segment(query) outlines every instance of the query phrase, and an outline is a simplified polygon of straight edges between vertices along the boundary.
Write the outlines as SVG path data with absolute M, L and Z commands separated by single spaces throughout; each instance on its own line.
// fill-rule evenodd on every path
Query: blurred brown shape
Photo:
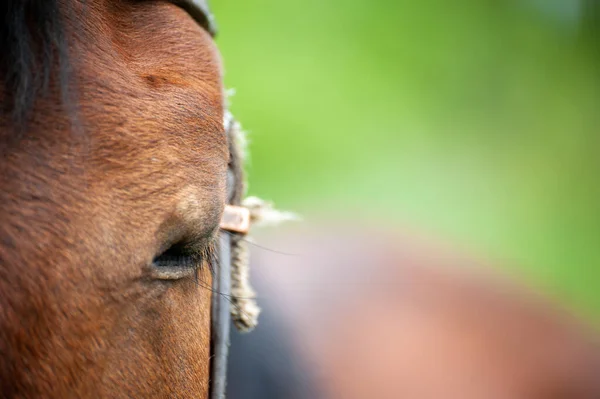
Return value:
M 311 229 L 261 237 L 258 241 L 263 246 L 296 254 L 287 256 L 257 248 L 253 253 L 253 270 L 262 303 L 266 305 L 271 319 L 284 326 L 292 345 L 290 360 L 299 364 L 320 393 L 319 397 L 331 398 L 484 399 L 554 399 L 558 398 L 585 399 L 600 398 L 600 352 L 596 332 L 583 325 L 567 312 L 495 271 L 438 244 L 417 238 L 413 235 L 392 233 L 373 228 L 348 225 L 331 229 Z M 267 362 L 272 351 L 255 347 L 253 351 L 260 354 L 262 362 Z M 294 389 L 286 393 L 286 397 L 305 397 Z M 241 340 L 239 345 L 263 345 Z M 253 362 L 247 357 L 238 362 Z

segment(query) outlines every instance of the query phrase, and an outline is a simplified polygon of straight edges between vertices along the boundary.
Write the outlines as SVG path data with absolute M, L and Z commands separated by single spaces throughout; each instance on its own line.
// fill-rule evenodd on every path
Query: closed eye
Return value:
M 180 242 L 171 246 L 166 250 L 154 258 L 150 269 L 152 278 L 162 280 L 177 280 L 189 277 L 195 276 L 198 270 L 205 264 L 207 260 L 210 260 L 214 245 L 210 242 L 204 250 L 193 249 L 191 245 Z

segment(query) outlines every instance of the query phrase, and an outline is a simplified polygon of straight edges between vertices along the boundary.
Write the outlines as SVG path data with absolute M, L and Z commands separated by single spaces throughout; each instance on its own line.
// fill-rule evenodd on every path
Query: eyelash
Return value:
M 212 273 L 216 264 L 216 239 L 212 238 L 201 251 L 193 251 L 188 248 L 182 243 L 176 243 L 160 254 L 153 259 L 152 264 L 151 273 L 153 278 L 161 280 L 177 280 L 195 275 L 202 267 L 207 265 Z

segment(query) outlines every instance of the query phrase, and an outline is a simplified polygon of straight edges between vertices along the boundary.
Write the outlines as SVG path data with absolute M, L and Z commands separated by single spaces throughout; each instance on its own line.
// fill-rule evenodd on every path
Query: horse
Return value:
M 0 181 L 0 388 L 5 398 L 134 397 L 206 397 L 209 393 L 211 294 L 212 269 L 217 268 L 215 247 L 224 206 L 240 197 L 241 183 L 235 166 L 239 159 L 223 126 L 225 99 L 222 81 L 222 61 L 213 39 L 213 25 L 204 0 L 117 1 L 113 0 L 9 0 L 2 3 L 0 34 L 1 62 Z
M 408 231 L 381 227 L 371 222 L 361 223 L 356 215 L 351 221 L 336 220 L 331 227 L 320 214 L 313 226 L 280 228 L 274 233 L 265 232 L 253 238 L 252 275 L 263 311 L 260 324 L 251 335 L 233 335 L 229 366 L 230 399 L 323 398 L 482 399 L 508 398 L 515 399 L 600 399 L 600 339 L 596 328 L 587 324 L 545 295 L 531 283 L 518 282 L 517 277 L 472 254 L 459 252 L 455 247 L 435 238 Z

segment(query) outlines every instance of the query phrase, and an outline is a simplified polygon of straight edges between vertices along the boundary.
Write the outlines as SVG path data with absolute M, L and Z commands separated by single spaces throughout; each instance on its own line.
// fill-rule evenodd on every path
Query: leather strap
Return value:
M 184 9 L 189 14 L 203 27 L 214 37 L 217 33 L 217 28 L 215 20 L 213 15 L 210 11 L 207 0 L 169 0 L 174 4 Z
M 225 399 L 225 395 L 227 379 L 227 364 L 230 341 L 230 309 L 231 305 L 230 301 L 231 289 L 231 236 L 225 232 L 221 232 L 219 243 L 219 265 L 217 266 L 213 282 L 211 326 L 211 335 L 212 351 L 210 385 L 210 399 Z

